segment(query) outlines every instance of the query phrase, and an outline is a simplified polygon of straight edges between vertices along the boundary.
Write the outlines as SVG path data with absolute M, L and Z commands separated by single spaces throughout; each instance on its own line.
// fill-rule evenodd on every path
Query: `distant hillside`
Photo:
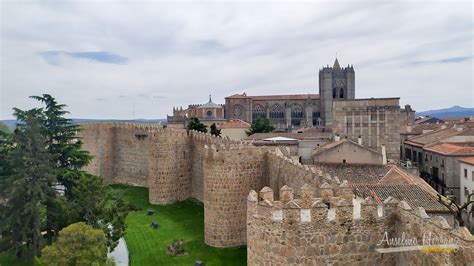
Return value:
M 454 106 L 449 108 L 436 110 L 432 110 L 419 112 L 416 113 L 416 116 L 429 116 L 439 118 L 441 119 L 446 118 L 462 118 L 467 117 L 474 116 L 474 108 L 466 108 L 458 106 Z
M 83 123 L 107 122 L 134 122 L 138 123 L 155 124 L 159 124 L 163 125 L 166 124 L 166 119 L 140 119 L 130 120 L 110 119 L 87 119 L 73 118 L 72 121 L 74 124 Z M 0 122 L 6 124 L 9 128 L 14 129 L 17 122 L 16 120 L 0 120 Z

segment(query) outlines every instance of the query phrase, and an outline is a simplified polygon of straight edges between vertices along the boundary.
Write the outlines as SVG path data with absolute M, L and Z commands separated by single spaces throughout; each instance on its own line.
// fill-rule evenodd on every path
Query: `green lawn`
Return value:
M 13 254 L 10 252 L 3 252 L 1 253 L 0 254 L 0 266 L 22 266 L 33 265 L 33 263 L 32 259 L 24 258 L 18 258 Z
M 125 238 L 127 246 L 131 255 L 131 265 L 194 265 L 195 260 L 201 260 L 207 265 L 246 265 L 246 247 L 230 248 L 215 248 L 208 246 L 204 243 L 204 211 L 203 204 L 196 200 L 189 200 L 182 202 L 164 206 L 159 206 L 148 204 L 148 188 L 133 187 L 121 185 L 113 185 L 111 188 L 113 193 L 143 210 L 129 213 L 126 219 L 127 228 Z M 184 239 L 184 247 L 188 255 L 176 257 L 166 254 L 166 246 L 174 239 Z M 157 221 L 160 225 L 159 229 L 155 230 L 150 227 L 151 221 Z M 146 215 L 149 209 L 155 210 L 155 215 L 151 216 Z

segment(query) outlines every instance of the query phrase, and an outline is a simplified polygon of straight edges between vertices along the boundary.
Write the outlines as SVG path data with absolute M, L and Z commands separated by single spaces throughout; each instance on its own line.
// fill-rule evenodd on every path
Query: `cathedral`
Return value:
M 353 66 L 341 67 L 337 58 L 332 67 L 327 66 L 319 70 L 319 94 L 258 95 L 250 96 L 245 93 L 233 95 L 225 98 L 225 105 L 214 104 L 210 98 L 208 103 L 197 105 L 189 105 L 187 109 L 173 109 L 173 116 L 168 116 L 168 126 L 184 128 L 189 118 L 197 117 L 207 125 L 214 123 L 218 125 L 226 121 L 235 120 L 241 120 L 250 124 L 258 118 L 268 118 L 278 131 L 288 131 L 304 127 L 322 127 L 331 129 L 335 135 L 357 141 L 368 147 L 386 153 L 388 159 L 397 159 L 400 155 L 400 133 L 414 123 L 415 113 L 408 104 L 404 108 L 400 108 L 400 97 L 355 99 L 355 74 Z
M 268 118 L 277 129 L 286 129 L 297 128 L 303 126 L 325 126 L 329 127 L 333 124 L 332 111 L 333 101 L 340 101 L 355 99 L 355 74 L 352 66 L 341 67 L 336 59 L 332 67 L 327 66 L 319 71 L 319 94 L 302 94 L 280 95 L 250 96 L 245 93 L 241 94 L 236 94 L 225 98 L 225 119 L 240 119 L 250 123 L 259 118 Z

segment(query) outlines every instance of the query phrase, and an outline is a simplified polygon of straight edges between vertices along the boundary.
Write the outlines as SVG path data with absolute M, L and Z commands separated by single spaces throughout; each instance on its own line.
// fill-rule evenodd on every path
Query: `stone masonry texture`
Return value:
M 322 168 L 315 170 L 286 157 L 277 149 L 255 146 L 198 132 L 175 129 L 164 129 L 157 125 L 122 123 L 95 123 L 83 125 L 77 136 L 83 139 L 84 147 L 95 157 L 85 170 L 93 174 L 101 175 L 108 184 L 118 183 L 149 187 L 149 201 L 154 204 L 166 204 L 191 198 L 196 198 L 204 203 L 205 217 L 204 230 L 206 244 L 216 247 L 227 247 L 247 245 L 248 265 L 451 265 L 469 265 L 474 259 L 474 237 L 464 228 L 451 228 L 443 217 L 428 217 L 423 209 L 412 210 L 406 203 L 387 198 L 383 205 L 378 205 L 369 197 L 357 208 L 352 204 L 353 194 L 344 179 L 344 173 L 337 173 L 338 177 Z M 383 255 L 375 251 L 385 231 L 397 237 L 403 232 L 412 237 L 420 237 L 426 230 L 441 238 L 453 238 L 457 240 L 460 248 L 457 253 L 423 253 L 419 251 Z

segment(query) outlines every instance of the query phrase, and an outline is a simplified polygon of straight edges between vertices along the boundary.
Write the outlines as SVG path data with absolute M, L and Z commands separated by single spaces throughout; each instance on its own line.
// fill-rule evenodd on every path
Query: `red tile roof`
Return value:
M 273 95 L 253 96 L 248 96 L 252 98 L 252 100 L 297 100 L 314 99 L 318 99 L 320 98 L 319 94 L 296 94 L 292 95 Z
M 474 157 L 469 157 L 465 158 L 462 158 L 458 160 L 461 161 L 461 162 L 469 164 L 474 165 Z
M 239 99 L 244 98 L 250 98 L 253 100 L 297 100 L 314 99 L 318 99 L 320 98 L 319 94 L 301 94 L 281 95 L 270 95 L 252 96 L 248 96 L 245 94 L 236 94 L 225 98 Z
M 455 156 L 462 155 L 474 155 L 474 147 L 468 146 L 461 146 L 453 144 L 445 143 L 441 144 L 438 144 L 430 147 L 424 148 L 428 151 L 430 151 L 446 155 L 451 155 Z
M 462 134 L 464 129 L 460 128 L 451 127 L 447 128 L 443 128 L 429 132 L 416 136 L 410 138 L 404 143 L 411 145 L 421 147 L 453 136 Z
M 238 128 L 244 128 L 246 129 L 251 127 L 252 126 L 248 123 L 242 120 L 238 119 L 233 119 L 219 125 L 220 130 L 221 129 Z

